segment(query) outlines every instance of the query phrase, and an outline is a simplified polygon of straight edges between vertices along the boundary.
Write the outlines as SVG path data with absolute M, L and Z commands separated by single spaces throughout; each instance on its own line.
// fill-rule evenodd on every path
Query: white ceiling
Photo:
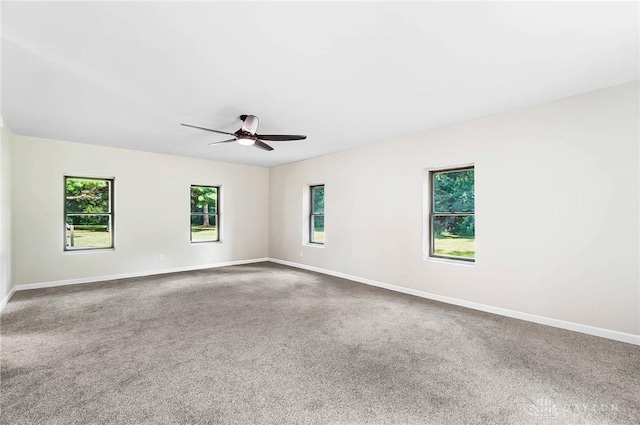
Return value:
M 19 134 L 264 166 L 279 165 L 589 91 L 638 79 L 639 67 L 638 2 L 562 3 L 357 2 L 353 3 L 266 2 L 250 3 L 172 2 L 2 3 L 2 117 Z M 260 117 L 260 133 L 306 134 L 309 139 L 299 142 L 273 142 L 276 151 L 268 152 L 234 143 L 211 147 L 206 144 L 227 137 L 179 126 L 183 122 L 230 131 L 240 128 L 239 114 L 252 114 Z

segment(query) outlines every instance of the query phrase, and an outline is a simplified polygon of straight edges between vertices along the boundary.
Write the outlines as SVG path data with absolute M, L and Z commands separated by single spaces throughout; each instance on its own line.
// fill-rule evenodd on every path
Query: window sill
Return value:
M 64 250 L 63 253 L 64 255 L 69 254 L 74 254 L 72 255 L 79 254 L 99 253 L 114 252 L 116 248 L 98 248 L 96 249 L 78 249 Z
M 455 265 L 466 267 L 475 267 L 476 262 L 473 262 L 461 260 L 450 259 L 437 257 L 427 257 L 422 260 L 424 261 L 438 263 L 450 264 Z
M 191 240 L 190 245 L 195 246 L 199 245 L 218 244 L 222 244 L 222 241 L 198 241 L 194 242 L 192 241 Z
M 304 243 L 303 246 L 305 246 L 315 248 L 324 248 L 326 244 L 312 243 L 308 242 L 310 243 Z

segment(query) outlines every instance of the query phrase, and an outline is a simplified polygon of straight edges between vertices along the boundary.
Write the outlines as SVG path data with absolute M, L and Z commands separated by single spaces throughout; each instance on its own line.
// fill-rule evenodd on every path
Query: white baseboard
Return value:
M 321 273 L 398 292 L 459 306 L 508 317 L 591 335 L 636 345 L 640 345 L 640 335 L 636 335 L 557 319 L 507 309 L 444 296 L 360 277 L 303 264 L 271 258 L 270 257 L 269 261 L 280 264 Z
M 16 291 L 16 289 L 14 286 L 10 291 L 0 303 L 0 314 L 4 308 L 7 304 L 8 302 Z
M 253 259 L 232 261 L 210 264 L 174 268 L 121 274 L 114 275 L 90 277 L 55 281 L 16 285 L 14 291 L 26 290 L 52 287 L 97 282 L 120 279 L 155 275 L 162 274 L 197 270 L 229 266 L 246 264 L 269 261 L 268 257 Z

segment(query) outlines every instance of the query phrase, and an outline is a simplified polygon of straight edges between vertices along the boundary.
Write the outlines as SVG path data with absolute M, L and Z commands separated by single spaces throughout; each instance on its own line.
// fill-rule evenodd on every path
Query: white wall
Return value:
M 2 120 L 0 117 L 0 222 L 0 308 L 14 286 L 11 277 L 12 270 L 11 263 L 12 256 L 11 235 L 11 171 L 13 139 L 13 134 L 7 124 L 2 125 Z
M 639 246 L 639 133 L 638 82 L 634 82 L 521 110 L 451 126 L 408 137 L 270 169 L 270 257 L 463 300 L 636 335 L 640 334 Z M 422 193 L 425 168 L 475 163 L 476 187 L 476 265 L 469 267 L 422 260 Z M 323 249 L 302 245 L 302 190 L 307 183 L 326 183 L 326 244 Z
M 417 135 L 270 169 L 12 135 L 5 123 L 0 142 L 0 249 L 0 302 L 15 285 L 151 272 L 266 257 L 289 261 L 477 303 L 633 334 L 640 335 L 639 227 L 639 88 L 635 82 L 517 111 L 442 128 Z M 476 169 L 476 199 L 477 263 L 472 267 L 422 261 L 422 198 L 424 169 L 474 162 Z M 103 252 L 63 253 L 63 174 L 116 177 L 116 250 Z M 220 244 L 189 244 L 189 185 L 223 185 L 224 242 Z M 303 187 L 310 183 L 326 183 L 326 244 L 323 249 L 302 245 Z
M 13 178 L 13 249 L 14 283 L 18 285 L 99 277 L 210 265 L 225 262 L 268 257 L 268 214 L 269 170 L 265 168 L 217 162 L 83 144 L 17 136 L 14 145 Z M 64 252 L 63 212 L 64 174 L 79 176 L 115 177 L 115 251 Z M 190 188 L 192 184 L 222 186 L 221 212 L 223 243 L 190 244 Z

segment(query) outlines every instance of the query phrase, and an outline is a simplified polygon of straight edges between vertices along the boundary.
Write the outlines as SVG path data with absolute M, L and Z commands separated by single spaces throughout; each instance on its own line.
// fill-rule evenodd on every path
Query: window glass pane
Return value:
M 204 215 L 202 214 L 191 215 L 191 242 L 210 242 L 219 240 L 218 221 L 217 215 L 213 214 Z
M 474 212 L 474 169 L 467 170 L 435 172 L 433 172 L 433 212 Z
M 312 214 L 324 214 L 324 185 L 320 186 L 316 186 L 312 187 Z
M 474 216 L 433 216 L 433 232 L 434 236 L 433 245 L 433 254 L 435 255 L 475 259 L 475 220 Z
M 67 249 L 82 248 L 108 248 L 112 247 L 112 234 L 111 217 L 107 215 L 82 215 L 80 216 L 67 216 L 66 223 L 66 237 Z
M 324 243 L 324 216 L 312 216 L 311 235 L 311 242 L 316 243 Z
M 197 212 L 205 214 L 216 214 L 218 205 L 218 187 L 196 186 L 191 186 L 191 212 L 193 213 Z
M 107 180 L 102 180 L 75 178 L 66 178 L 66 189 L 65 200 L 67 213 L 110 213 L 110 186 L 111 182 Z

